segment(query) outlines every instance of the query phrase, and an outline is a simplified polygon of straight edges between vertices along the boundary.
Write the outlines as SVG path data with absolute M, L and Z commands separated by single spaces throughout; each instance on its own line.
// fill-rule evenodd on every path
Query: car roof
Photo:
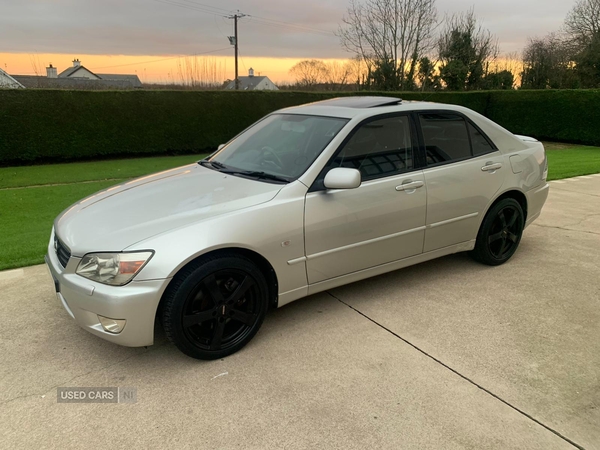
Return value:
M 334 98 L 312 103 L 315 106 L 339 106 L 353 108 L 369 108 L 385 106 L 394 106 L 402 103 L 402 99 L 393 97 L 379 96 L 351 96 L 347 97 L 340 97 Z
M 326 100 L 288 108 L 277 111 L 275 113 L 295 114 L 342 118 L 347 119 L 354 124 L 370 117 L 392 113 L 420 111 L 455 111 L 466 116 L 478 126 L 496 145 L 502 152 L 517 151 L 527 147 L 524 142 L 502 127 L 484 116 L 468 108 L 458 105 L 437 103 L 421 101 L 403 101 L 395 97 L 375 96 L 367 97 L 354 96 Z
M 277 111 L 277 113 L 313 115 L 351 119 L 395 112 L 421 110 L 444 109 L 461 111 L 465 109 L 455 105 L 434 103 L 418 101 L 404 101 L 399 98 L 394 97 L 376 96 L 352 96 L 348 97 L 340 97 L 306 104 L 288 108 Z

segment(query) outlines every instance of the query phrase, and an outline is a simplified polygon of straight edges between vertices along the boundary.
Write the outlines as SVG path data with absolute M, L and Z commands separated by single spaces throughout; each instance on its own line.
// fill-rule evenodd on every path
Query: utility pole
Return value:
M 231 45 L 234 45 L 235 53 L 235 90 L 239 90 L 238 65 L 238 42 L 239 44 L 238 35 L 238 20 L 248 15 L 243 14 L 238 11 L 236 14 L 226 17 L 234 20 L 234 36 L 228 36 L 229 41 Z

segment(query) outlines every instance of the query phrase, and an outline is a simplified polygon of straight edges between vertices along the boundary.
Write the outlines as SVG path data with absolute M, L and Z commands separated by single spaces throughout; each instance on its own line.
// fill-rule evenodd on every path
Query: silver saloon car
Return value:
M 84 199 L 64 211 L 55 220 L 46 258 L 58 298 L 69 315 L 84 329 L 111 342 L 127 346 L 147 346 L 153 343 L 155 322 L 160 321 L 168 338 L 184 353 L 199 360 L 220 358 L 238 351 L 254 337 L 270 308 L 281 306 L 311 294 L 457 252 L 469 251 L 475 259 L 490 266 L 505 263 L 516 251 L 525 228 L 539 216 L 548 194 L 545 147 L 533 138 L 515 135 L 475 112 L 459 106 L 414 102 L 386 97 L 344 97 L 276 111 L 257 122 L 202 161 L 119 184 Z

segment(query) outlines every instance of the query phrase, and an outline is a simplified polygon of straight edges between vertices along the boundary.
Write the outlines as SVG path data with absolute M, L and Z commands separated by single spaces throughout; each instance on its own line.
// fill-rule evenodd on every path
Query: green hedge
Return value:
M 212 150 L 267 113 L 280 108 L 319 100 L 339 95 L 334 93 L 194 91 L 76 91 L 54 90 L 0 90 L 0 165 L 28 164 L 38 162 L 86 159 L 128 155 L 203 152 Z M 513 132 L 543 139 L 600 145 L 600 90 L 581 90 L 577 91 L 487 91 L 463 93 L 384 93 L 384 95 L 397 95 L 408 100 L 421 100 L 460 104 L 484 114 Z M 360 92 L 364 95 L 376 95 L 371 92 Z
M 406 93 L 401 97 L 408 99 L 460 104 L 477 111 L 514 133 L 526 135 L 545 140 L 594 145 L 600 145 L 600 90 L 521 90 L 517 91 L 484 91 L 461 93 L 450 93 L 442 92 L 431 95 L 425 94 Z

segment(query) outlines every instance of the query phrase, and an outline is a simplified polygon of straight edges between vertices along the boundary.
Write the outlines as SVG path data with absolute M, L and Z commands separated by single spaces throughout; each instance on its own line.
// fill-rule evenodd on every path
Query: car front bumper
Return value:
M 65 269 L 60 263 L 53 246 L 49 245 L 45 261 L 54 282 L 57 297 L 69 315 L 84 329 L 102 338 L 123 346 L 136 347 L 152 345 L 154 337 L 154 327 L 157 308 L 161 297 L 171 279 L 140 281 L 133 281 L 124 286 L 111 286 L 88 280 L 74 272 L 81 258 L 71 257 Z M 103 327 L 99 316 L 115 320 L 124 325 L 119 333 L 109 332 Z

